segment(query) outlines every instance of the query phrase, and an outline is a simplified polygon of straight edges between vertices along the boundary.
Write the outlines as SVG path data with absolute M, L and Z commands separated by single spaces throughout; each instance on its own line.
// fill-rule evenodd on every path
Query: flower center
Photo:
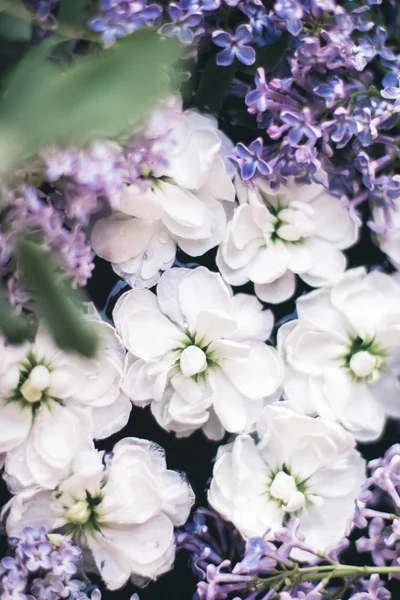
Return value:
M 359 382 L 364 381 L 371 384 L 376 382 L 379 378 L 384 367 L 387 354 L 375 340 L 363 340 L 359 337 L 350 338 L 347 352 L 344 356 L 340 357 L 348 371 L 351 378 Z
M 305 506 L 306 502 L 306 497 L 304 491 L 304 485 L 303 487 L 303 491 L 300 490 L 293 476 L 281 470 L 277 472 L 273 478 L 269 488 L 269 493 L 272 498 L 277 501 L 283 510 L 290 513 L 297 512 Z
M 37 365 L 32 370 L 27 378 L 20 387 L 20 391 L 25 400 L 32 403 L 40 401 L 42 399 L 43 393 L 49 386 L 50 382 L 50 373 L 45 365 Z
M 183 351 L 180 357 L 180 368 L 183 375 L 187 377 L 191 377 L 203 371 L 207 368 L 207 358 L 206 354 L 200 347 L 193 345 L 186 347 Z
M 289 207 L 279 208 L 275 208 L 268 204 L 267 207 L 272 214 L 270 231 L 266 234 L 272 242 L 279 240 L 285 243 L 297 243 L 313 234 L 315 230 L 315 225 L 312 219 L 313 211 L 311 208 L 295 201 Z
M 43 360 L 39 362 L 31 351 L 26 358 L 19 364 L 19 379 L 18 384 L 10 393 L 8 397 L 8 401 L 13 402 L 18 402 L 22 408 L 30 408 L 34 414 L 42 404 L 50 405 L 52 401 L 49 390 L 52 367 Z
M 93 496 L 88 492 L 86 492 L 86 500 L 77 500 L 71 505 L 65 508 L 64 517 L 70 525 L 71 533 L 75 533 L 79 530 L 82 529 L 89 533 L 99 529 L 99 524 L 98 524 L 100 513 L 99 515 L 98 506 L 102 500 L 102 496 L 100 495 Z
M 174 366 L 186 377 L 196 377 L 200 375 L 216 362 L 216 357 L 213 351 L 209 349 L 210 344 L 199 338 L 198 335 L 187 330 L 185 336 L 182 340 L 181 345 L 175 348 L 177 358 Z

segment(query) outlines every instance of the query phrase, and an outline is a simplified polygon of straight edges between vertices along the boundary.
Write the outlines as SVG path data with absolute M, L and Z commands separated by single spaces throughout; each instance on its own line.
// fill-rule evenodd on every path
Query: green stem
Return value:
M 100 36 L 85 29 L 77 29 L 61 22 L 56 23 L 55 31 L 66 40 L 84 39 L 88 41 L 92 41 L 97 43 L 101 43 L 101 38 Z M 0 0 L 0 13 L 4 12 L 12 16 L 25 21 L 32 22 L 35 20 L 35 14 L 32 12 L 22 4 L 15 2 L 15 0 Z
M 264 579 L 259 578 L 254 587 L 260 590 L 273 588 L 277 590 L 281 589 L 282 585 L 288 585 L 288 581 L 295 585 L 304 581 L 320 581 L 325 579 L 342 578 L 354 576 L 359 577 L 375 574 L 385 575 L 394 574 L 400 574 L 400 566 L 387 566 L 379 567 L 347 565 L 341 565 L 337 564 L 302 568 L 294 568 Z

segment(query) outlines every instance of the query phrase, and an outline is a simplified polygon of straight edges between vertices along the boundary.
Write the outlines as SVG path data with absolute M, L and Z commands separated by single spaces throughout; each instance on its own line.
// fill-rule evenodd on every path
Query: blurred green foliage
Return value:
M 92 40 L 98 37 L 85 28 L 93 6 L 93 0 L 61 0 L 56 32 L 34 47 L 29 46 L 32 16 L 20 0 L 0 0 L 0 61 L 4 57 L 0 70 L 0 174 L 9 178 L 15 168 L 23 168 L 24 161 L 35 156 L 42 147 L 52 145 L 86 145 L 94 138 L 114 138 L 133 127 L 154 105 L 156 101 L 169 93 L 173 66 L 179 57 L 179 46 L 175 41 L 162 39 L 155 31 L 144 29 L 123 39 L 107 50 Z M 79 352 L 86 356 L 94 356 L 98 342 L 94 330 L 82 315 L 83 295 L 72 290 L 65 276 L 61 276 L 53 256 L 36 242 L 28 239 L 20 242 L 16 258 L 16 262 L 39 313 L 62 348 Z M 0 287 L 0 328 L 11 343 L 18 343 L 32 336 L 31 323 L 25 318 L 14 315 L 7 302 L 4 292 Z M 58 47 L 64 50 L 57 55 L 64 55 L 65 44 L 76 37 L 88 40 L 84 56 L 73 54 L 68 62 L 56 60 Z

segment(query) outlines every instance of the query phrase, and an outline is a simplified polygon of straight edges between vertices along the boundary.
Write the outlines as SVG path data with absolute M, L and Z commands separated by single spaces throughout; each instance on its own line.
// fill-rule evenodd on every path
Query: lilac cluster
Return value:
M 116 40 L 126 36 L 136 30 L 149 26 L 153 26 L 162 14 L 162 8 L 157 4 L 148 4 L 147 0 L 101 0 L 100 7 L 100 14 L 91 20 L 90 27 L 93 31 L 100 33 L 106 46 L 110 45 Z
M 15 248 L 21 236 L 29 234 L 39 237 L 47 248 L 54 250 L 60 264 L 73 281 L 74 286 L 81 286 L 85 285 L 94 268 L 93 261 L 94 256 L 79 219 L 67 220 L 65 207 L 53 201 L 51 195 L 43 193 L 31 186 L 22 186 L 12 191 L 3 189 L 1 230 L 0 231 L 0 275 L 6 279 L 8 296 L 12 306 L 19 309 L 28 302 L 29 297 L 20 284 L 18 271 L 15 261 Z
M 72 600 L 101 600 L 101 593 L 96 589 L 88 594 L 84 591 L 88 588 L 88 584 L 79 577 L 80 564 L 82 551 L 63 536 L 47 536 L 44 528 L 37 530 L 25 527 L 22 538 L 18 539 L 9 539 L 10 553 L 0 561 L 0 597 L 4 600 L 34 600 L 40 598 L 48 600 L 57 600 L 61 598 Z
M 261 0 L 181 0 L 177 2 L 165 3 L 164 23 L 159 27 L 159 34 L 165 37 L 176 37 L 184 46 L 192 46 L 194 50 L 187 53 L 187 57 L 196 56 L 196 47 L 199 41 L 205 38 L 220 49 L 217 55 L 217 64 L 228 67 L 236 60 L 244 65 L 253 65 L 256 60 L 256 49 L 273 43 L 281 38 L 282 33 L 275 25 L 276 15 L 269 15 Z M 163 11 L 159 4 L 146 5 L 146 0 L 102 0 L 101 11 L 90 23 L 91 29 L 101 33 L 103 41 L 107 45 L 139 28 L 158 25 Z M 228 23 L 232 15 L 232 27 Z M 220 17 L 225 12 L 226 16 Z
M 397 567 L 400 563 L 400 520 L 398 515 L 400 507 L 400 445 L 396 444 L 389 448 L 383 457 L 369 462 L 370 476 L 366 481 L 361 497 L 357 502 L 355 522 L 356 526 L 365 530 L 365 535 L 359 538 L 356 543 L 358 552 L 371 554 L 372 561 L 378 566 L 390 565 Z
M 254 88 L 249 90 L 245 96 L 248 112 L 256 117 L 260 129 L 264 131 L 267 144 L 256 157 L 263 166 L 262 174 L 268 177 L 274 187 L 291 175 L 306 181 L 316 180 L 325 184 L 357 216 L 357 206 L 366 199 L 393 206 L 393 197 L 398 195 L 398 186 L 395 176 L 396 163 L 400 138 L 397 132 L 400 102 L 399 69 L 400 55 L 396 53 L 390 24 L 386 27 L 376 24 L 378 12 L 380 24 L 386 20 L 387 12 L 380 11 L 379 3 L 362 2 L 347 10 L 335 0 L 311 0 L 305 3 L 294 0 L 276 0 L 269 16 L 273 21 L 276 29 L 291 35 L 285 56 L 276 70 L 268 74 L 262 66 L 257 69 Z M 233 158 L 243 179 L 247 182 L 259 169 L 248 170 L 249 159 L 243 145 L 239 145 Z M 321 172 L 327 172 L 327 178 L 321 176 Z

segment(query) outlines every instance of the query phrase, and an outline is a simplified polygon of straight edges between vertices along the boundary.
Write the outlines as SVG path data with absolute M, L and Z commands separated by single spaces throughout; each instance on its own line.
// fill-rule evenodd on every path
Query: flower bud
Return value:
M 375 367 L 376 363 L 376 357 L 371 354 L 367 351 L 359 351 L 351 357 L 350 364 L 349 363 L 350 368 L 356 376 L 361 377 L 366 377 L 371 374 Z
M 88 503 L 84 500 L 80 500 L 70 507 L 66 512 L 64 516 L 69 522 L 78 525 L 84 525 L 89 520 L 90 516 L 90 511 Z
M 43 365 L 37 365 L 32 370 L 27 379 L 23 384 L 20 389 L 21 394 L 27 401 L 32 403 L 40 401 L 42 397 L 42 392 L 50 385 L 50 374 L 47 368 Z
M 180 357 L 180 366 L 182 374 L 187 377 L 190 377 L 203 371 L 207 368 L 207 359 L 206 355 L 203 350 L 196 346 L 192 345 L 184 349 Z

